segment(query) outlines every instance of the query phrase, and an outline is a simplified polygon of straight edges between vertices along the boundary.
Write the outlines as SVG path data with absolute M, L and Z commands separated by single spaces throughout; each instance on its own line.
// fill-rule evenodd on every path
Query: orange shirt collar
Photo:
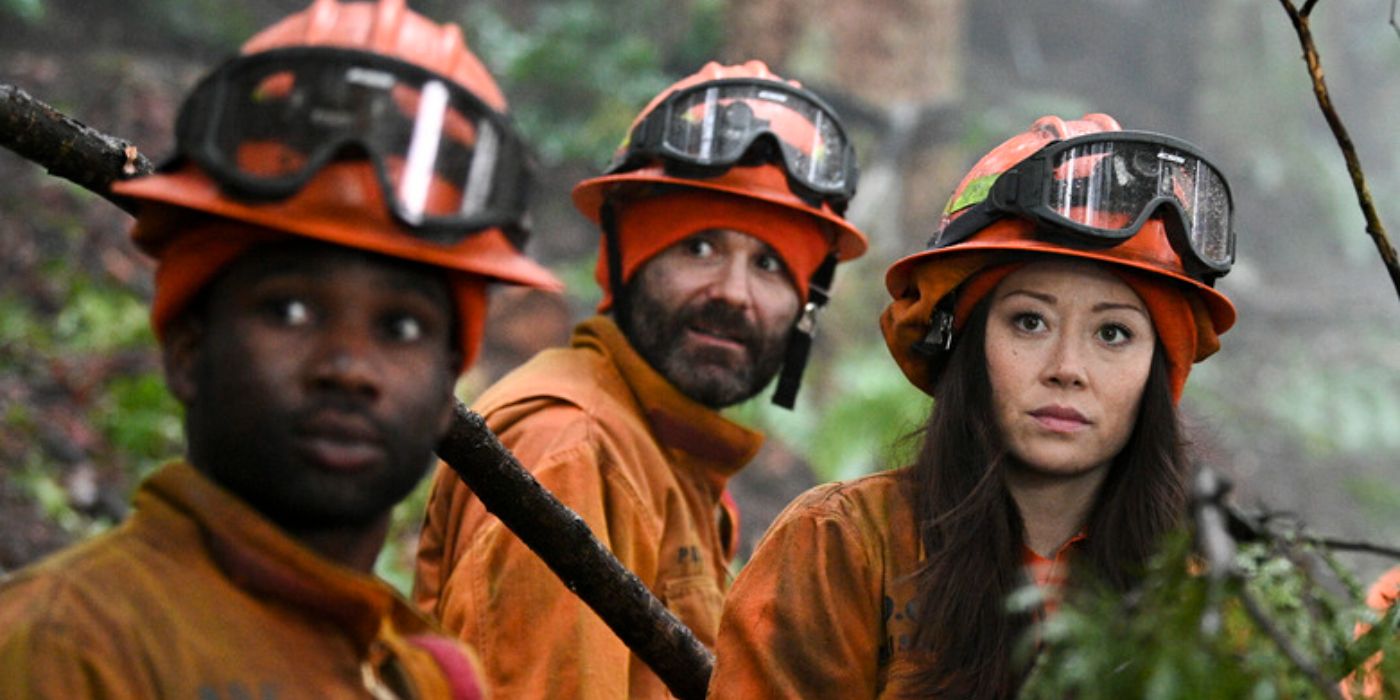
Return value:
M 179 463 L 167 466 L 145 480 L 135 498 L 135 507 L 158 521 L 188 520 L 201 531 L 213 559 L 234 584 L 262 596 L 279 599 L 308 613 L 332 621 L 366 647 L 378 636 L 386 618 L 393 618 L 399 632 L 413 634 L 429 632 L 432 627 L 402 602 L 388 585 L 374 577 L 334 563 L 310 551 L 250 507 L 187 464 Z
M 763 444 L 763 435 L 726 419 L 720 413 L 685 396 L 638 354 L 610 317 L 596 316 L 583 322 L 575 329 L 571 344 L 575 347 L 589 347 L 609 357 L 630 389 L 658 440 L 669 449 L 683 453 L 700 465 L 717 488 L 722 489 L 725 481 L 751 460 Z

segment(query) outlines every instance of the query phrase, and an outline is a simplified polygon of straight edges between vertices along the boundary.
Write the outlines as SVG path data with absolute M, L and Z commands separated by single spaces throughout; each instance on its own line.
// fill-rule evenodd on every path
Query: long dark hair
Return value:
M 973 310 L 935 387 L 936 405 L 930 416 L 916 461 L 902 473 L 926 559 L 915 575 L 917 628 L 914 642 L 921 664 L 910 679 L 920 695 L 961 698 L 996 699 L 1014 697 L 1027 670 L 1013 667 L 1013 649 L 1032 623 L 1030 613 L 1007 613 L 1006 598 L 1026 582 L 1022 561 L 1025 523 L 1003 479 L 1010 457 L 996 427 L 984 345 L 990 295 Z M 1122 591 L 1133 585 L 1162 536 L 1177 523 L 1186 508 L 1189 464 L 1170 390 L 1164 350 L 1157 347 L 1131 437 L 1112 463 L 1084 525 L 1089 536 L 1076 556 L 1071 582 L 1090 579 Z

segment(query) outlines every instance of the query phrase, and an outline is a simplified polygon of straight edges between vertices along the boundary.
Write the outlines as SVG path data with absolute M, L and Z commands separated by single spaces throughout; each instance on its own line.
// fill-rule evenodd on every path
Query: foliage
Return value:
M 1235 575 L 1218 581 L 1203 573 L 1200 561 L 1192 554 L 1190 534 L 1180 532 L 1152 563 L 1141 587 L 1126 597 L 1103 592 L 1092 593 L 1067 601 L 1055 615 L 1035 629 L 1043 649 L 1022 696 L 1028 698 L 1122 698 L 1219 700 L 1327 697 L 1337 684 L 1374 653 L 1380 650 L 1387 697 L 1400 690 L 1400 612 L 1394 609 L 1382 616 L 1365 607 L 1350 575 L 1322 552 L 1278 541 L 1245 545 L 1237 555 Z M 1251 604 L 1320 672 L 1323 688 L 1293 662 L 1250 610 Z M 1333 592 L 1317 582 L 1319 563 L 1337 578 Z M 1356 624 L 1373 623 L 1373 632 L 1356 638 Z
M 12 15 L 27 23 L 37 22 L 43 18 L 45 11 L 43 0 L 0 0 L 0 16 L 7 14 Z
M 889 356 L 877 335 L 832 358 L 811 363 L 803 382 L 806 396 L 799 392 L 799 410 L 791 411 L 771 405 L 771 390 L 735 411 L 735 417 L 772 433 L 797 448 L 821 480 L 847 479 L 903 464 L 909 445 L 907 439 L 919 429 L 929 413 L 931 401 L 911 387 Z M 801 410 L 803 399 L 824 405 L 821 410 Z M 810 395 L 822 391 L 828 395 L 817 400 Z
M 547 167 L 573 160 L 596 168 L 607 162 L 640 107 L 675 79 L 716 55 L 721 44 L 723 4 L 720 0 L 696 0 L 688 3 L 604 2 L 597 0 L 571 0 L 553 3 L 536 3 L 529 19 L 512 23 L 506 16 L 514 9 L 498 8 L 489 3 L 474 3 L 465 10 L 465 22 L 474 48 L 500 80 L 511 99 L 516 121 Z

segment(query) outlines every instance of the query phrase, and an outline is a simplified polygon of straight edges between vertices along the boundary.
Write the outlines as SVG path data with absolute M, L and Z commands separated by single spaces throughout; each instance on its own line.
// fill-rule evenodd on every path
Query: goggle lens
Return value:
M 1069 146 L 1055 152 L 1049 164 L 1051 181 L 1044 191 L 1044 206 L 1069 225 L 1105 232 L 1133 232 L 1164 203 L 1171 202 L 1180 210 L 1191 246 L 1203 261 L 1215 266 L 1229 265 L 1234 253 L 1230 225 L 1232 206 L 1228 187 L 1220 173 L 1203 159 L 1182 149 L 1144 141 L 1116 140 L 1107 135 L 1102 139 Z
M 670 160 L 702 168 L 725 169 L 743 161 L 760 137 L 770 136 L 791 178 L 816 193 L 848 200 L 854 191 L 855 154 L 837 117 L 816 98 L 805 91 L 772 81 L 744 80 L 720 80 L 699 85 L 673 93 L 636 128 L 622 162 L 613 166 L 615 171 L 632 156 L 662 156 Z
M 285 198 L 300 190 L 328 161 L 344 156 L 347 149 L 365 154 L 376 166 L 392 212 L 409 227 L 454 228 L 460 236 L 490 226 L 511 226 L 523 216 L 528 174 L 522 166 L 524 152 L 505 119 L 463 88 L 428 71 L 384 57 L 333 49 L 290 49 L 236 58 L 195 90 L 182 113 L 181 148 L 219 180 L 253 197 Z

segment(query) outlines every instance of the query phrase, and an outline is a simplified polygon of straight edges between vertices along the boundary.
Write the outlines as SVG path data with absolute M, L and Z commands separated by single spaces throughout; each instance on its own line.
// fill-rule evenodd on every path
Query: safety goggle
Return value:
M 838 116 L 822 99 L 804 89 L 778 82 L 744 78 L 712 80 L 671 93 L 632 130 L 622 155 L 608 169 L 609 174 L 628 170 L 659 157 L 669 172 L 684 177 L 714 177 L 737 165 L 781 159 L 790 183 L 815 199 L 843 206 L 854 195 L 858 171 L 855 153 Z M 760 140 L 770 145 L 770 153 L 754 147 Z
M 175 129 L 180 154 L 190 157 L 231 194 L 256 201 L 286 199 L 299 191 L 332 160 L 366 158 L 371 161 L 391 214 L 415 236 L 449 244 L 486 228 L 502 228 L 517 245 L 523 242 L 523 221 L 530 181 L 525 148 L 507 119 L 463 87 L 424 68 L 379 55 L 344 49 L 297 47 L 233 58 L 201 81 L 183 105 Z
M 1017 216 L 1041 223 L 1038 235 L 1064 235 L 1073 243 L 1091 247 L 1110 247 L 1135 236 L 1144 223 L 1164 209 L 1176 215 L 1163 217 L 1169 237 L 1190 275 L 1209 285 L 1229 271 L 1235 259 L 1232 198 L 1226 178 L 1189 143 L 1154 133 L 1121 131 L 1091 134 L 1051 143 L 1004 173 L 981 182 L 974 180 L 949 207 L 950 212 L 973 206 L 938 233 L 929 247 L 940 248 L 956 244 L 1002 216 Z

